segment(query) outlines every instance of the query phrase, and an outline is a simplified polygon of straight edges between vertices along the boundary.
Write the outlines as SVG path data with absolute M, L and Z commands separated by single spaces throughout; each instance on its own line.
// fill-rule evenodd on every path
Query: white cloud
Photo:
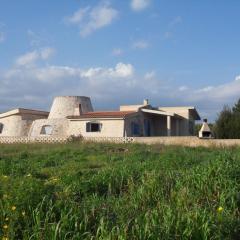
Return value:
M 185 91 L 189 89 L 187 86 L 181 86 L 177 89 L 180 91 Z
M 235 77 L 235 81 L 240 81 L 240 75 Z
M 102 66 L 98 67 L 91 67 L 84 69 L 80 67 L 60 66 L 45 64 L 47 56 L 52 54 L 46 54 L 46 57 L 42 57 L 43 50 L 41 49 L 25 54 L 22 58 L 18 58 L 20 64 L 16 65 L 9 69 L 0 73 L 0 103 L 1 101 L 0 109 L 18 107 L 33 107 L 47 109 L 52 99 L 56 95 L 87 95 L 100 104 L 97 106 L 116 107 L 122 103 L 122 99 L 126 99 L 129 104 L 134 102 L 141 97 L 147 96 L 151 101 L 153 105 L 183 105 L 195 105 L 200 112 L 204 112 L 205 116 L 214 119 L 216 113 L 220 111 L 224 104 L 233 104 L 240 95 L 240 77 L 238 76 L 231 81 L 224 84 L 212 86 L 204 86 L 198 89 L 184 85 L 174 86 L 172 82 L 165 78 L 161 79 L 154 71 L 150 71 L 142 75 L 138 75 L 138 70 L 130 63 L 119 63 L 114 66 L 106 67 Z M 26 63 L 28 67 L 24 67 Z
M 32 73 L 31 73 L 35 78 L 37 80 L 43 82 L 52 83 L 60 81 L 61 83 L 62 79 L 65 79 L 69 77 L 73 77 L 80 76 L 80 70 L 76 68 L 72 68 L 67 66 L 48 66 L 46 67 L 40 68 L 36 68 L 32 69 Z
M 152 72 L 147 72 L 144 77 L 147 81 L 148 80 L 155 78 L 156 75 L 155 71 L 150 71 Z
M 199 109 L 203 110 L 205 117 L 209 117 L 213 120 L 216 116 L 217 113 L 221 110 L 223 106 L 227 104 L 231 105 L 236 102 L 240 95 L 240 78 L 236 77 L 235 80 L 222 84 L 214 86 L 208 86 L 197 89 L 192 88 L 185 86 L 180 87 L 173 93 L 173 97 L 181 102 L 186 105 L 195 105 Z M 183 90 L 184 92 L 184 98 L 183 95 Z
M 28 67 L 34 64 L 38 60 L 46 60 L 50 58 L 55 52 L 55 49 L 47 47 L 40 50 L 36 50 L 32 51 L 20 56 L 16 59 L 16 64 L 20 66 L 24 66 Z
M 133 76 L 134 72 L 134 67 L 130 64 L 119 63 L 114 67 L 116 68 L 102 68 L 100 67 L 96 68 L 92 68 L 85 70 L 81 72 L 81 77 L 92 78 L 128 78 Z
M 148 7 L 150 5 L 151 1 L 152 0 L 131 0 L 131 5 L 130 3 L 132 10 L 137 11 L 141 11 Z
M 233 99 L 234 99 L 240 96 L 240 81 L 233 80 L 235 81 L 231 81 L 224 84 L 213 86 L 207 86 L 199 89 L 195 89 L 186 87 L 187 92 L 188 93 L 184 95 L 187 101 L 194 102 L 198 102 L 203 101 L 209 104 L 215 102 L 222 103 L 226 103 L 226 104 Z
M 212 86 L 208 86 L 203 88 L 202 88 L 198 90 L 195 91 L 198 93 L 205 93 L 209 92 L 215 88 Z
M 111 24 L 118 16 L 118 11 L 110 6 L 108 2 L 101 2 L 98 6 L 91 8 L 92 7 L 81 8 L 71 16 L 64 19 L 68 23 L 75 24 L 79 26 L 80 30 L 80 34 L 83 38 L 89 35 L 97 30 L 107 26 Z
M 117 77 L 121 77 L 124 78 L 133 76 L 134 72 L 134 69 L 132 65 L 130 64 L 118 63 L 116 66 L 114 71 L 113 72 L 113 76 Z
M 39 57 L 39 55 L 37 51 L 31 51 L 33 52 L 29 52 L 17 58 L 16 63 L 18 65 L 26 65 L 33 64 Z
M 21 67 L 24 64 L 19 64 L 18 66 L 5 72 L 5 79 L 11 79 L 17 77 L 24 79 L 24 77 L 29 78 L 35 79 L 37 81 L 42 82 L 46 82 L 51 83 L 61 81 L 62 79 L 75 78 L 80 80 L 85 79 L 102 81 L 100 80 L 109 80 L 113 81 L 123 79 L 128 79 L 134 76 L 134 67 L 130 64 L 119 63 L 113 68 L 108 68 L 98 67 L 86 69 L 77 68 L 66 66 L 57 66 L 51 65 L 43 67 L 39 67 L 32 65 L 28 68 Z M 29 61 L 25 60 L 29 64 L 30 60 Z M 29 57 L 31 60 L 33 57 Z M 23 63 L 24 61 L 20 62 Z
M 55 54 L 55 49 L 54 48 L 46 47 L 48 48 L 43 48 L 40 52 L 40 57 L 44 60 L 49 59 L 51 57 Z
M 56 95 L 85 95 L 90 96 L 94 99 L 100 99 L 103 104 L 109 103 L 110 100 L 118 98 L 122 98 L 126 95 L 134 95 L 136 90 L 139 88 L 135 79 L 134 72 L 134 68 L 131 64 L 119 63 L 114 67 L 91 67 L 87 69 L 83 69 L 78 67 L 62 66 L 46 65 L 42 67 L 36 63 L 27 68 L 21 65 L 16 65 L 12 68 L 5 71 L 4 73 L 0 74 L 1 95 L 0 96 L 0 110 L 11 108 L 20 107 L 20 106 L 34 108 L 48 109 L 48 105 Z
M 124 51 L 120 48 L 116 48 L 112 50 L 112 55 L 114 56 L 118 56 L 122 55 Z
M 81 8 L 75 12 L 72 16 L 68 17 L 65 19 L 67 23 L 68 22 L 74 24 L 78 24 L 82 22 L 87 15 L 90 9 L 90 7 L 84 7 L 86 8 Z
M 135 42 L 134 42 L 132 46 L 134 47 L 132 48 L 139 49 L 145 49 L 149 47 L 149 45 L 147 41 L 143 40 L 139 40 Z

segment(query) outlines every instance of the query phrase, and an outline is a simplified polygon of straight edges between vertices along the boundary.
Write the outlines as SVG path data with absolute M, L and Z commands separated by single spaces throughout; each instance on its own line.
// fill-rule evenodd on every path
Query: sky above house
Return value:
M 17 107 L 44 109 L 49 110 L 54 95 L 82 95 L 91 97 L 94 107 L 98 110 L 117 109 L 120 104 L 140 104 L 147 97 L 153 106 L 196 106 L 202 117 L 214 121 L 224 105 L 232 105 L 240 96 L 240 20 L 239 15 L 240 1 L 234 0 L 228 1 L 224 0 L 214 1 L 205 0 L 199 1 L 183 0 L 50 0 L 35 1 L 31 0 L 1 0 L 0 7 L 0 112 Z

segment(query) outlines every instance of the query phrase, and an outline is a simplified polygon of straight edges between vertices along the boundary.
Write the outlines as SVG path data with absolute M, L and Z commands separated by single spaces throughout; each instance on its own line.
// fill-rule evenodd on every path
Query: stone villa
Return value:
M 14 136 L 19 137 L 23 136 L 34 137 L 55 136 L 66 137 L 71 136 L 94 137 L 130 137 L 153 136 L 190 136 L 194 134 L 194 128 L 195 120 L 200 120 L 200 116 L 194 107 L 152 107 L 147 100 L 143 100 L 143 104 L 137 105 L 132 105 L 120 106 L 119 111 L 94 111 L 89 97 L 77 96 L 61 96 L 54 99 L 50 112 L 20 108 L 5 112 L 0 114 L 0 136 Z

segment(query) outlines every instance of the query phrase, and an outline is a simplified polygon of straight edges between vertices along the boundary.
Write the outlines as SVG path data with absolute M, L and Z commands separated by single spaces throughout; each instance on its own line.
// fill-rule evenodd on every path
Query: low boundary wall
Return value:
M 240 139 L 200 139 L 197 137 L 89 137 L 85 138 L 63 137 L 8 137 L 4 136 L 0 138 L 0 144 L 28 143 L 64 143 L 74 141 L 99 142 L 122 143 L 132 143 L 151 144 L 174 145 L 186 146 L 193 147 L 201 146 L 206 147 L 221 147 L 240 146 Z
M 5 137 L 0 137 L 0 144 L 6 144 L 23 143 L 61 143 L 69 141 L 67 137 L 19 137 L 3 136 Z
M 172 145 L 176 145 L 194 147 L 202 146 L 205 147 L 215 147 L 213 146 L 220 147 L 240 146 L 240 139 L 200 139 L 197 137 L 152 137 L 148 138 L 145 137 L 141 138 L 136 138 L 135 137 L 134 142 L 149 144 L 155 144 Z
M 120 138 L 102 137 L 98 137 L 100 138 L 94 137 L 84 138 L 85 141 L 98 142 L 106 142 L 125 143 L 129 143 L 131 142 L 145 144 L 153 144 L 172 145 L 186 146 L 193 147 L 201 146 L 206 147 L 215 147 L 213 146 L 220 147 L 240 146 L 240 139 L 199 139 L 198 137 L 192 136 L 183 137 L 185 136 L 177 137 L 173 137 L 175 136 L 171 137 L 132 137 Z

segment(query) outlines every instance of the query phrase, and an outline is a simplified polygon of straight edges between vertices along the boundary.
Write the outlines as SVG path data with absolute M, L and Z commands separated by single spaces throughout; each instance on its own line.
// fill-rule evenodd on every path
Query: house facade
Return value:
M 54 99 L 50 112 L 25 109 L 16 109 L 0 114 L 0 136 L 27 136 L 31 137 L 58 136 L 71 136 L 94 137 L 125 137 L 158 136 L 190 136 L 194 134 L 194 125 L 196 120 L 200 120 L 200 116 L 194 107 L 154 107 L 149 104 L 148 100 L 144 100 L 142 104 L 138 105 L 128 105 L 120 106 L 119 111 L 94 111 L 89 97 L 75 96 L 61 96 Z

